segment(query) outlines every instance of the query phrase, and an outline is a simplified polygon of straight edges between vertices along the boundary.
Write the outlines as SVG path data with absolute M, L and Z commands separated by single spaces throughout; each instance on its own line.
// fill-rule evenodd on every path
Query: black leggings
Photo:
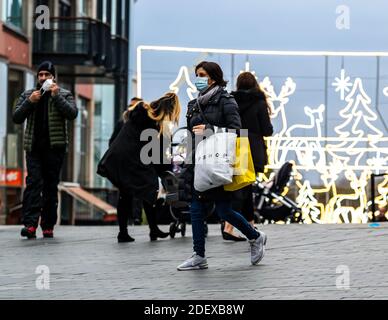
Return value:
M 120 232 L 127 232 L 128 222 L 131 213 L 133 200 L 133 195 L 130 193 L 120 192 L 119 197 L 117 208 L 118 224 L 119 222 Z M 153 207 L 152 205 L 145 201 L 143 201 L 143 205 L 146 216 L 148 221 L 149 227 L 151 232 L 158 230 L 156 213 L 157 215 L 157 207 Z

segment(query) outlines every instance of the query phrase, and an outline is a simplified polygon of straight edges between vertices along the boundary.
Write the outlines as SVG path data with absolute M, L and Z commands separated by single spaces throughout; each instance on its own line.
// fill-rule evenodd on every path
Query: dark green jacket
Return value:
M 69 91 L 61 88 L 59 93 L 57 96 L 49 98 L 48 114 L 48 125 L 49 131 L 50 147 L 67 147 L 68 143 L 67 121 L 77 119 L 78 111 L 74 98 Z M 35 110 L 36 104 L 31 103 L 29 100 L 30 95 L 37 89 L 31 89 L 22 93 L 18 100 L 14 109 L 13 120 L 16 124 L 22 124 L 27 118 L 27 125 L 25 130 L 24 143 L 24 149 L 29 152 L 31 152 L 34 141 Z

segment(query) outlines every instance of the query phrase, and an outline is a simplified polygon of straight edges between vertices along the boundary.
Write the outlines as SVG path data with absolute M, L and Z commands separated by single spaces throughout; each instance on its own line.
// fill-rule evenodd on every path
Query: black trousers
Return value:
M 27 152 L 26 157 L 27 170 L 26 187 L 23 196 L 23 222 L 26 227 L 38 227 L 39 217 L 41 217 L 41 225 L 42 229 L 49 229 L 53 228 L 57 221 L 58 195 L 58 186 L 60 178 L 60 174 L 65 154 L 65 150 L 61 149 L 48 149 L 46 150 Z
M 254 215 L 253 194 L 253 189 L 252 185 L 248 185 L 242 189 L 238 190 L 232 202 L 232 209 L 238 212 L 249 222 L 253 220 L 254 220 Z

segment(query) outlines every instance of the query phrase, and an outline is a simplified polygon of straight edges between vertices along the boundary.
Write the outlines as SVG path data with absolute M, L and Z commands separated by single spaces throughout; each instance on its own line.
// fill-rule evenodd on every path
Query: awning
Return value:
M 79 184 L 73 183 L 59 183 L 58 189 L 65 192 L 74 198 L 86 204 L 92 205 L 94 207 L 103 212 L 108 216 L 117 215 L 117 209 L 106 202 L 87 191 L 81 188 Z

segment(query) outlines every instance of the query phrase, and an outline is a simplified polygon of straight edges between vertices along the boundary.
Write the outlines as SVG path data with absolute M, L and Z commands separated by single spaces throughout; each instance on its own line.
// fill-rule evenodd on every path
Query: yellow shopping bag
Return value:
M 237 138 L 236 147 L 236 161 L 234 165 L 234 169 L 233 182 L 227 185 L 224 185 L 224 191 L 235 191 L 243 188 L 255 182 L 256 176 L 248 137 L 241 137 Z

